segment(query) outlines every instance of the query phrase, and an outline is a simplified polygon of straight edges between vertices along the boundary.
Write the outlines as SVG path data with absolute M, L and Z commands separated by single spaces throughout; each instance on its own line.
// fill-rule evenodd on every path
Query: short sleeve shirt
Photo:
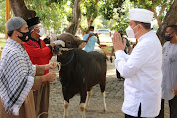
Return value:
M 96 41 L 97 43 L 97 39 L 96 36 L 91 36 L 93 37 L 90 37 L 86 45 L 84 50 L 87 52 L 89 52 L 94 51 L 95 43 Z M 83 38 L 83 40 L 87 40 L 88 36 L 89 38 L 89 33 L 87 34 L 85 34 Z

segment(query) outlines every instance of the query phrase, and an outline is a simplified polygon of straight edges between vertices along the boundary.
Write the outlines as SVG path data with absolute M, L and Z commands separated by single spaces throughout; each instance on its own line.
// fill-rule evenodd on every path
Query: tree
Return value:
M 125 30 L 128 26 L 128 21 L 129 23 L 128 19 L 129 20 L 127 16 L 128 16 L 129 10 L 129 4 L 130 4 L 129 0 L 106 0 L 103 2 L 102 3 L 101 7 L 102 6 L 100 10 L 101 15 L 103 15 L 106 20 L 110 20 L 115 23 L 114 24 L 114 25 L 111 26 L 111 30 L 118 31 L 118 29 L 122 29 L 124 32 Z
M 57 30 L 62 27 L 62 20 L 66 18 L 65 17 L 67 12 L 65 12 L 66 3 L 69 1 L 73 4 L 77 3 L 76 4 L 77 7 L 73 7 L 73 13 L 72 11 L 73 16 L 69 18 L 73 20 L 72 21 L 71 25 L 68 29 L 68 32 L 75 34 L 76 31 L 80 22 L 81 18 L 86 18 L 88 25 L 87 29 L 93 22 L 96 17 L 100 15 L 100 14 L 104 16 L 105 19 L 109 20 L 113 19 L 111 23 L 118 23 L 112 28 L 116 31 L 119 27 L 124 29 L 127 27 L 128 23 L 127 19 L 128 13 L 127 8 L 123 6 L 125 5 L 129 5 L 129 3 L 127 4 L 127 0 L 83 0 L 85 1 L 77 0 L 39 0 L 41 1 L 35 0 L 27 0 L 24 2 L 24 0 L 10 0 L 13 12 L 14 12 L 15 16 L 19 16 L 25 19 L 25 20 L 34 17 L 36 14 L 40 16 L 43 21 L 48 28 L 53 28 Z M 165 30 L 166 26 L 170 24 L 176 24 L 176 19 L 177 19 L 175 15 L 177 13 L 176 8 L 176 0 L 130 0 L 134 5 L 134 7 L 145 8 L 150 10 L 154 12 L 155 17 L 158 21 L 158 23 L 160 27 L 157 34 L 162 42 L 163 44 L 163 37 Z M 82 11 L 80 13 L 80 8 L 81 6 Z M 34 10 L 30 10 L 26 8 L 30 8 Z M 83 16 L 81 17 L 80 17 L 79 13 Z M 25 3 L 26 2 L 27 6 L 27 7 L 26 7 Z
M 5 0 L 1 1 L 0 2 L 0 25 L 1 23 L 0 28 L 0 33 L 5 33 L 5 7 L 4 9 L 5 4 Z
M 84 0 L 84 5 L 86 9 L 86 13 L 85 14 L 87 18 L 88 28 L 91 26 L 94 20 L 98 15 L 98 0 L 87 0 L 89 1 Z
M 74 35 L 75 35 L 75 34 L 77 30 L 79 25 L 80 25 L 81 17 L 80 4 L 81 0 L 76 0 L 74 1 L 73 12 L 73 17 L 72 22 L 70 26 L 66 31 Z
M 36 16 L 38 16 L 44 25 L 45 27 L 45 29 L 53 29 L 58 33 L 60 33 L 61 27 L 67 23 L 65 21 L 64 23 L 65 13 L 66 13 L 64 8 L 66 3 L 66 1 L 56 0 L 21 0 L 10 0 L 11 5 L 15 16 L 19 16 L 25 19 L 26 20 L 32 18 Z M 28 10 L 31 9 L 33 10 Z M 22 6 L 24 7 L 21 7 Z
M 170 9 L 167 13 L 162 24 L 159 28 L 157 32 L 157 34 L 162 44 L 164 44 L 165 40 L 164 41 L 165 38 L 165 34 L 164 36 L 166 28 L 168 25 L 173 25 L 177 23 L 177 14 L 176 16 L 177 10 L 177 0 L 175 0 L 170 8 Z
M 133 3 L 134 7 L 143 8 L 147 9 L 153 12 L 154 12 L 154 16 L 157 20 L 158 24 L 159 27 L 161 25 L 164 18 L 166 14 L 166 13 L 169 9 L 171 5 L 174 0 L 129 0 Z M 158 10 L 159 12 L 159 13 L 157 12 Z
M 25 20 L 29 20 L 27 19 L 34 18 L 36 16 L 36 12 L 32 10 L 27 9 L 26 5 L 25 4 L 24 0 L 9 0 L 11 5 L 12 10 L 15 16 L 18 16 L 24 19 Z

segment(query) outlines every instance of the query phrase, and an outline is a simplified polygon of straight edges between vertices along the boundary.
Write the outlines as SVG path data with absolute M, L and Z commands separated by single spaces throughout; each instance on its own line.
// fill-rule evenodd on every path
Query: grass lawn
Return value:
M 6 39 L 0 39 L 0 47 L 4 47 L 5 45 Z

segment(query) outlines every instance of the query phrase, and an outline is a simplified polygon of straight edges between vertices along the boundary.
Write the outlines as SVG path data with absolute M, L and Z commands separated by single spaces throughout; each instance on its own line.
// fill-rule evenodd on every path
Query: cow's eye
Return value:
M 71 41 L 67 41 L 67 44 L 71 44 Z

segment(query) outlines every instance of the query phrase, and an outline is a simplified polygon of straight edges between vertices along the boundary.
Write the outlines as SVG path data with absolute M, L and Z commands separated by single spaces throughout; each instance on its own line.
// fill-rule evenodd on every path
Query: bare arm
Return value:
M 130 54 L 131 48 L 131 46 L 129 46 L 128 49 L 128 54 Z
M 45 70 L 52 69 L 56 67 L 56 63 L 54 62 L 50 62 L 49 64 L 43 65 L 36 65 L 36 76 L 34 78 L 34 84 L 32 89 L 35 90 L 41 89 L 40 88 L 42 83 L 47 82 L 53 82 L 56 76 L 56 72 L 49 72 L 48 74 L 44 75 L 43 75 Z
M 86 40 L 87 43 L 89 39 L 89 38 L 95 35 L 93 34 L 91 32 Z
M 97 38 L 97 42 L 100 46 L 100 42 L 99 37 L 97 32 L 95 35 Z

